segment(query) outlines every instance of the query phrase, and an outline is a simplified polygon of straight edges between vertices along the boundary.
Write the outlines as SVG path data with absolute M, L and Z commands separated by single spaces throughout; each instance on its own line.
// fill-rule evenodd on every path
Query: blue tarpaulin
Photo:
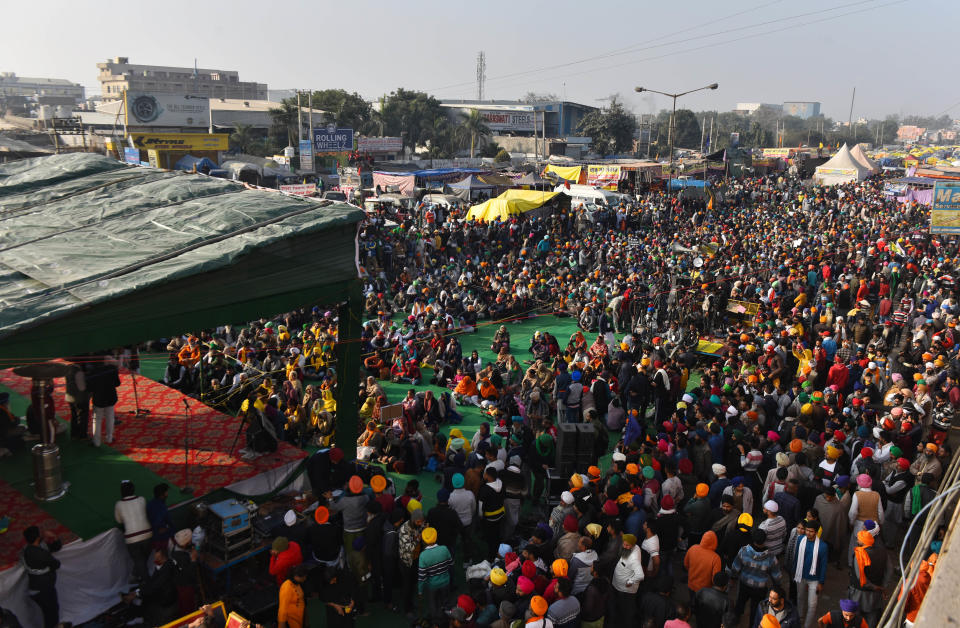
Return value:
M 190 172 L 195 172 L 207 174 L 212 170 L 217 168 L 217 164 L 208 158 L 204 157 L 198 158 L 190 155 L 186 155 L 176 162 L 174 169 Z
M 696 188 L 710 187 L 710 182 L 701 180 L 691 179 L 671 179 L 669 185 L 671 189 Z

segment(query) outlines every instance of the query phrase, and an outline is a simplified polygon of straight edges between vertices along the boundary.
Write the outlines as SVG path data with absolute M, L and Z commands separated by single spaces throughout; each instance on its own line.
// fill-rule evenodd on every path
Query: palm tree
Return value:
M 273 121 L 273 129 L 275 134 L 281 137 L 283 133 L 287 135 L 287 145 L 293 146 L 299 135 L 299 109 L 294 99 L 285 99 L 280 103 L 280 107 L 274 108 L 269 111 Z
M 257 139 L 254 133 L 251 125 L 238 123 L 231 134 L 229 139 L 230 145 L 232 149 L 240 152 L 249 154 Z
M 476 109 L 472 109 L 469 113 L 463 115 L 462 127 L 465 134 L 469 134 L 470 140 L 470 157 L 474 158 L 475 146 L 479 140 L 490 135 L 490 129 L 485 123 L 480 111 Z

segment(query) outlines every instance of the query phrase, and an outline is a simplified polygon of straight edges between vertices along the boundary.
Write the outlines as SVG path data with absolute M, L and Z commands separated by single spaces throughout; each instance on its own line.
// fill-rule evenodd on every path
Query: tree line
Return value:
M 312 91 L 312 107 L 326 112 L 314 125 L 333 123 L 367 136 L 399 136 L 405 148 L 417 149 L 422 157 L 449 158 L 464 154 L 489 157 L 505 155 L 492 139 L 492 134 L 478 111 L 451 117 L 436 98 L 424 92 L 399 88 L 381 99 L 377 108 L 358 94 L 341 89 Z M 730 147 L 735 133 L 741 146 L 750 148 L 811 146 L 866 142 L 880 145 L 894 143 L 899 125 L 914 125 L 933 130 L 951 127 L 952 121 L 948 116 L 889 115 L 884 118 L 850 125 L 837 125 L 833 119 L 821 115 L 804 119 L 767 108 L 761 108 L 749 114 L 681 109 L 676 110 L 674 148 L 713 151 Z M 616 94 L 605 99 L 608 105 L 585 116 L 577 127 L 580 134 L 592 138 L 593 150 L 600 155 L 636 155 L 664 159 L 668 157 L 671 111 L 663 110 L 656 114 L 636 116 L 626 109 Z M 287 146 L 295 146 L 299 135 L 297 97 L 282 100 L 271 112 L 272 125 L 266 134 L 239 124 L 230 137 L 231 149 L 261 156 L 279 153 Z M 528 93 L 521 100 L 528 103 L 556 101 L 556 95 Z M 310 98 L 304 93 L 299 103 L 306 108 Z
M 496 143 L 483 142 L 492 134 L 477 110 L 452 119 L 437 99 L 423 92 L 400 88 L 381 99 L 379 109 L 358 94 L 339 89 L 320 90 L 301 95 L 299 105 L 305 108 L 311 102 L 313 109 L 325 111 L 320 120 L 314 118 L 314 127 L 332 123 L 341 128 L 352 128 L 358 134 L 366 136 L 400 136 L 405 148 L 426 148 L 425 158 L 451 158 L 459 153 L 468 151 L 477 156 L 494 157 L 500 150 Z M 231 136 L 231 149 L 262 156 L 281 152 L 285 146 L 296 146 L 299 136 L 299 114 L 297 97 L 281 100 L 270 112 L 272 125 L 266 135 L 256 133 L 253 129 L 239 125 Z

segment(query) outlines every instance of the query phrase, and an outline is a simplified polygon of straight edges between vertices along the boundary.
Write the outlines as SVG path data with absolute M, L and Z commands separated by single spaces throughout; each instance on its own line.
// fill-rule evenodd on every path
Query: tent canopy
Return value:
M 240 322 L 322 300 L 333 303 L 346 299 L 357 282 L 356 233 L 364 212 L 346 205 L 318 202 L 262 190 L 211 177 L 128 166 L 102 155 L 75 153 L 19 161 L 0 167 L 0 355 L 12 363 L 91 352 L 229 322 Z
M 864 180 L 871 174 L 869 168 L 859 163 L 852 155 L 848 145 L 844 144 L 836 154 L 829 160 L 816 168 L 814 178 L 817 183 L 824 185 L 834 185 Z
M 475 190 L 492 190 L 495 186 L 492 184 L 483 182 L 475 175 L 471 174 L 463 179 L 446 185 L 453 189 L 474 191 Z
M 860 144 L 856 144 L 850 151 L 851 156 L 859 163 L 874 173 L 879 172 L 877 164 L 870 159 L 863 150 Z
M 556 196 L 557 192 L 545 192 L 533 190 L 524 190 L 510 189 L 495 198 L 474 206 L 468 211 L 467 218 L 487 222 L 498 220 L 506 220 L 511 217 L 540 208 Z
M 530 186 L 547 185 L 551 183 L 535 172 L 531 172 L 521 177 L 514 182 L 518 185 L 526 185 Z

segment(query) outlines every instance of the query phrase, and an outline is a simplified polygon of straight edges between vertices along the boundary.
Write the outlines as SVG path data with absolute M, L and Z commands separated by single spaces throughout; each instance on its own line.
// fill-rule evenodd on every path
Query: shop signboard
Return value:
M 531 111 L 517 112 L 489 110 L 480 110 L 480 114 L 486 126 L 493 131 L 527 131 L 532 132 L 535 128 L 535 113 Z
M 210 105 L 207 97 L 184 94 L 129 91 L 125 95 L 128 127 L 160 126 L 165 127 L 190 127 L 207 128 L 210 123 Z
M 229 134 L 183 133 L 155 133 L 129 132 L 129 137 L 132 141 L 134 148 L 152 150 L 207 151 L 226 151 L 229 147 Z
M 354 130 L 351 128 L 339 128 L 332 125 L 325 127 L 313 129 L 313 135 L 314 149 L 316 153 L 345 152 L 353 150 L 354 138 Z
M 402 137 L 362 137 L 357 139 L 357 150 L 361 152 L 400 152 L 402 149 Z

